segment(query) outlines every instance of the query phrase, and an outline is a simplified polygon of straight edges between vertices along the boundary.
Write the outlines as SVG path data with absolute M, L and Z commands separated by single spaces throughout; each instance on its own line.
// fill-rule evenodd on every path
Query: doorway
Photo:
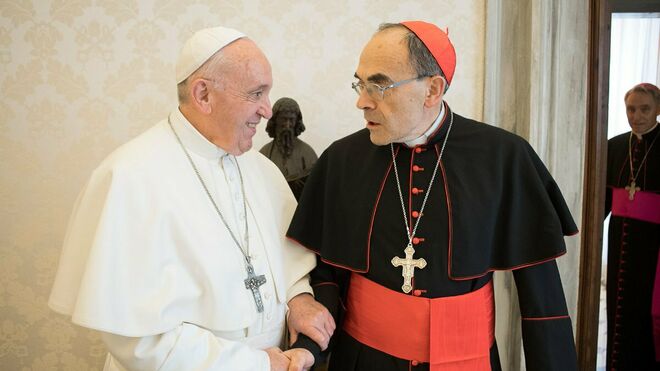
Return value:
M 630 131 L 623 101 L 625 93 L 632 87 L 642 82 L 647 82 L 660 86 L 660 56 L 659 52 L 660 32 L 660 13 L 612 13 L 611 28 L 608 113 L 607 132 L 608 140 L 616 136 Z M 599 310 L 598 337 L 597 371 L 605 371 L 607 338 L 606 299 L 606 286 L 608 246 L 608 240 L 604 237 L 602 250 Z M 609 215 L 603 224 L 603 237 L 608 235 Z
M 601 272 L 605 271 L 602 261 L 603 253 L 603 218 L 608 130 L 611 125 L 616 132 L 615 125 L 608 122 L 621 121 L 616 113 L 609 114 L 609 108 L 617 109 L 617 103 L 623 108 L 623 94 L 615 92 L 610 83 L 610 64 L 615 62 L 614 48 L 611 44 L 617 37 L 615 27 L 619 18 L 636 17 L 631 13 L 660 13 L 660 0 L 590 0 L 589 56 L 586 147 L 584 191 L 580 265 L 580 277 L 576 339 L 580 369 L 589 370 L 604 369 L 604 360 L 600 362 L 598 342 L 599 334 L 599 314 L 601 287 Z M 635 82 L 619 82 L 625 90 L 640 82 L 639 76 Z M 656 58 L 656 84 L 658 73 L 658 64 Z M 628 125 L 624 113 L 623 124 Z M 621 71 L 616 78 L 621 81 Z M 607 120 L 611 114 L 613 120 Z

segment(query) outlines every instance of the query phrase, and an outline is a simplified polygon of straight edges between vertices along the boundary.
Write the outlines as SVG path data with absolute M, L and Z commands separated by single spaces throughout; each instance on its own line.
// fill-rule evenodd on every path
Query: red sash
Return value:
M 431 299 L 409 295 L 388 289 L 373 282 L 358 274 L 352 274 L 348 295 L 346 317 L 344 323 L 344 330 L 357 340 L 366 345 L 398 358 L 409 360 L 415 364 L 419 362 L 430 363 L 431 371 L 475 371 L 490 370 L 490 349 L 494 342 L 494 301 L 492 281 L 479 290 L 464 295 Z
M 629 196 L 628 191 L 622 188 L 612 188 L 612 215 L 621 217 L 625 217 L 653 223 L 660 224 L 660 195 L 650 192 L 639 191 L 635 192 L 633 200 L 629 200 Z

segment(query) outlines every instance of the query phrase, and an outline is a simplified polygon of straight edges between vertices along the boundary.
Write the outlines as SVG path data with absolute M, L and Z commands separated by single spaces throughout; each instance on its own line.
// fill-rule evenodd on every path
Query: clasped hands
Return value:
M 265 350 L 268 355 L 270 362 L 271 371 L 308 371 L 314 363 L 314 357 L 308 350 L 300 348 L 296 348 L 283 351 L 279 348 L 273 347 Z
M 289 301 L 288 325 L 290 345 L 296 342 L 299 333 L 305 334 L 319 345 L 323 351 L 327 348 L 331 337 L 336 327 L 333 317 L 325 307 L 314 299 L 310 294 L 305 293 L 296 296 Z M 314 356 L 308 350 L 301 348 L 295 348 L 285 351 L 283 351 L 278 348 L 271 348 L 266 349 L 271 363 L 271 370 L 296 371 L 304 371 L 309 370 L 314 363 Z

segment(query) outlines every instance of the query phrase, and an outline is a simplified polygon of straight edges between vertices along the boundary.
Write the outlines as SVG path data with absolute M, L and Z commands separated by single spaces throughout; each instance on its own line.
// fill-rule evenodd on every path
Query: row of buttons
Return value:
M 614 371 L 616 369 L 619 359 L 618 359 L 621 336 L 621 322 L 622 317 L 621 313 L 624 300 L 623 293 L 624 290 L 623 286 L 625 282 L 627 245 L 626 239 L 628 224 L 624 220 L 622 227 L 622 231 L 623 239 L 620 246 L 619 267 L 617 274 L 617 292 L 613 331 L 614 333 L 612 337 L 613 343 L 611 347 L 611 366 Z M 639 140 L 635 143 L 632 163 L 636 166 L 632 166 L 635 170 L 639 165 L 639 149 L 641 140 Z M 630 177 L 634 176 L 630 173 Z
M 412 195 L 417 196 L 424 194 L 424 189 L 413 187 L 411 190 Z M 412 238 L 412 242 L 414 245 L 418 245 L 426 240 L 421 237 L 417 236 Z M 412 165 L 412 171 L 416 173 L 422 172 L 426 169 L 418 165 Z M 418 297 L 427 291 L 425 290 L 416 289 L 412 291 L 412 295 Z M 416 210 L 414 210 L 409 214 L 414 218 L 418 218 L 423 214 Z M 415 147 L 414 152 L 418 154 L 426 150 L 426 148 L 422 147 Z M 411 366 L 416 366 L 420 363 L 415 360 L 411 360 Z
M 622 293 L 625 280 L 624 275 L 626 271 L 625 269 L 626 261 L 625 256 L 627 252 L 626 250 L 627 244 L 625 240 L 625 236 L 627 235 L 627 231 L 628 224 L 623 221 L 622 231 L 624 239 L 621 243 L 619 261 L 619 270 L 617 276 L 617 291 L 614 326 L 612 350 L 611 351 L 612 356 L 611 358 L 612 368 L 616 367 L 618 360 L 618 355 L 619 353 L 618 348 L 620 344 L 621 332 L 620 334 L 621 326 L 620 321 L 623 302 L 623 298 Z

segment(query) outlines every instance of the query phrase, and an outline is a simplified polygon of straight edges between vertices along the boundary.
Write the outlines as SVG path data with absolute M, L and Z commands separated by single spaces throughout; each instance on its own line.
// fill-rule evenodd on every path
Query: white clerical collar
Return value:
M 428 138 L 434 133 L 442 121 L 444 117 L 445 109 L 443 102 L 441 105 L 441 110 L 438 116 L 431 126 L 419 137 L 410 141 L 403 142 L 405 145 L 411 148 L 416 146 L 425 144 L 428 142 Z
M 634 133 L 638 140 L 641 140 L 643 135 L 645 135 L 653 131 L 658 126 L 658 122 L 656 122 L 654 126 L 648 130 L 643 133 L 637 133 L 633 131 L 633 135 Z
M 171 112 L 169 117 L 172 124 L 184 145 L 188 150 L 210 160 L 217 160 L 228 153 L 226 151 L 207 140 L 183 115 L 178 108 Z

